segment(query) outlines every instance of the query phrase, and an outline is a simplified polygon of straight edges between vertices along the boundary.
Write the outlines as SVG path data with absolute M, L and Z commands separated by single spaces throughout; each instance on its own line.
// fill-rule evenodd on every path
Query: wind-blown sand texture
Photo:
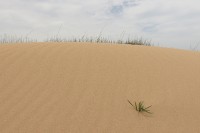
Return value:
M 31 44 L 0 45 L 0 133 L 195 133 L 200 132 L 200 53 L 196 52 L 164 48 L 140 46 L 100 44 L 78 43 L 29 43 Z M 152 105 L 151 110 L 153 114 L 147 116 L 137 112 L 126 100 L 135 101 L 144 101 L 145 105 Z

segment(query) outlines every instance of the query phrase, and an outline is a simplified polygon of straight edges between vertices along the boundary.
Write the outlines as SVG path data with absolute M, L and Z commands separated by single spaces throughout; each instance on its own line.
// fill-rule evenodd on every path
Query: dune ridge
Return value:
M 130 133 L 134 132 L 143 133 L 153 133 L 157 132 L 164 133 L 177 133 L 200 132 L 200 114 L 200 96 L 200 53 L 196 52 L 166 48 L 140 46 L 80 43 L 29 43 L 31 44 L 0 45 L 0 132 L 3 133 L 89 133 Z M 152 105 L 151 110 L 153 114 L 149 116 L 145 116 L 133 109 L 127 101 L 143 101 L 147 105 Z

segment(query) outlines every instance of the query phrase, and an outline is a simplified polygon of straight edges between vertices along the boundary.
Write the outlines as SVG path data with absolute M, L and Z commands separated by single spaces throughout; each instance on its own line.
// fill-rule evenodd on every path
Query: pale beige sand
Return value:
M 33 44 L 0 45 L 0 133 L 196 133 L 200 132 L 200 53 L 196 52 L 154 47 L 123 45 L 113 45 L 58 43 L 60 44 L 50 43 L 31 43 Z M 126 100 L 128 99 L 133 102 L 143 100 L 146 105 L 152 105 L 151 111 L 154 115 L 146 116 L 135 111 Z

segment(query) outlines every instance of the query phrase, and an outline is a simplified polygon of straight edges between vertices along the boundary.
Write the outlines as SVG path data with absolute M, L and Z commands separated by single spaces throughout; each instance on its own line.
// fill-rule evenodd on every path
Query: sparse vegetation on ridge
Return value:
M 70 38 L 72 39 L 63 38 L 56 36 L 51 37 L 46 39 L 43 41 L 41 42 L 83 42 L 100 43 L 104 43 L 121 44 L 137 45 L 152 46 L 151 41 L 145 40 L 143 38 L 131 39 L 129 38 L 125 40 L 120 39 L 118 40 L 112 40 L 108 38 L 104 37 L 103 38 L 100 34 L 98 37 L 86 37 L 84 34 L 82 37 L 78 38 Z M 0 44 L 11 43 L 25 43 L 34 42 L 38 42 L 37 39 L 33 39 L 27 36 L 23 37 L 23 36 L 20 37 L 8 35 L 5 34 L 5 35 L 0 36 Z
M 33 42 L 37 42 L 37 39 L 32 39 L 27 36 L 23 37 L 22 35 L 21 37 L 9 35 L 3 34 L 5 35 L 1 35 L 0 38 L 0 44 L 11 43 L 26 43 Z
M 97 43 L 106 43 L 121 44 L 137 45 L 139 45 L 152 46 L 151 41 L 145 40 L 142 38 L 132 39 L 128 38 L 127 40 L 112 40 L 105 37 L 103 37 L 99 36 L 95 38 L 96 37 L 89 37 L 83 36 L 80 38 L 76 38 L 68 39 L 60 38 L 55 36 L 45 40 L 47 42 L 89 42 L 94 43 L 92 42 Z

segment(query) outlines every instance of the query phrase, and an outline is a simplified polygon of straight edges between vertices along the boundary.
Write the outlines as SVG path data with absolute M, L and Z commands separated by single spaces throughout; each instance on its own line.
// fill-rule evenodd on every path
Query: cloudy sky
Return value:
M 188 49 L 196 48 L 200 49 L 200 31 L 200 7 L 199 9 L 200 1 L 198 0 L 0 0 L 0 36 L 5 34 L 10 35 L 27 36 L 41 40 L 45 39 L 52 36 L 57 35 L 61 37 L 79 37 L 83 35 L 96 37 L 101 31 L 104 36 L 113 39 L 138 38 L 142 37 L 144 39 L 151 40 L 156 45 L 175 48 Z

